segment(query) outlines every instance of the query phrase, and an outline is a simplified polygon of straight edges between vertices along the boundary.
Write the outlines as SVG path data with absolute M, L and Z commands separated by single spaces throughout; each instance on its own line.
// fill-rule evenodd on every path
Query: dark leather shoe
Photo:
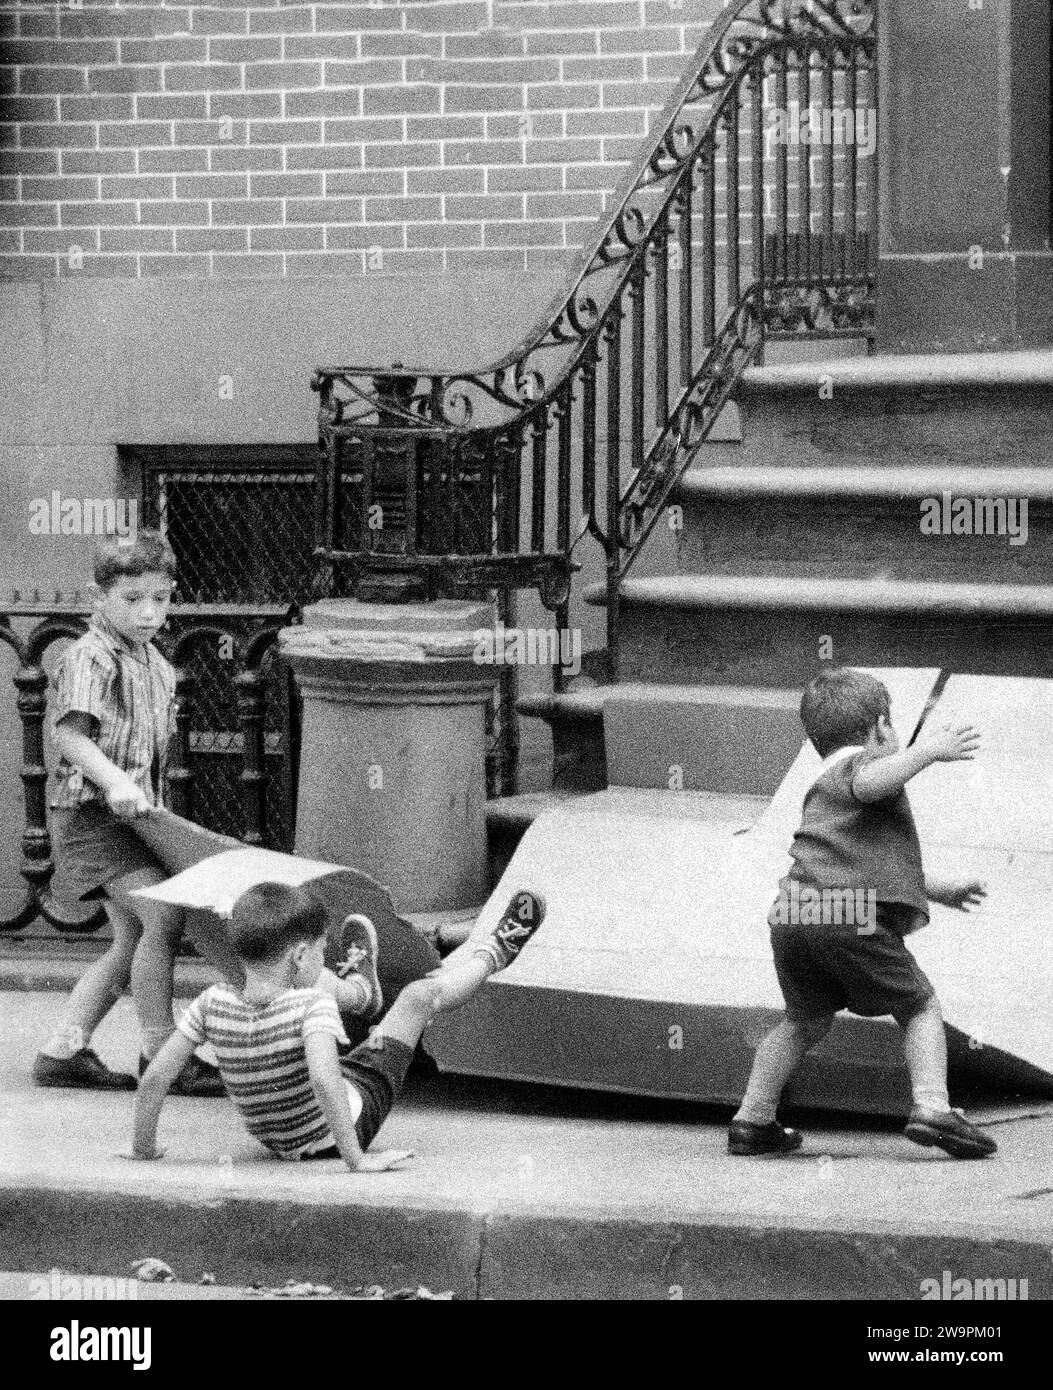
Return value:
M 225 1097 L 226 1093 L 219 1070 L 194 1053 L 170 1088 L 169 1094 L 198 1097 Z M 139 1073 L 141 1077 L 149 1064 L 149 1059 L 140 1055 L 139 1064 Z
M 925 1110 L 915 1106 L 905 1128 L 905 1135 L 914 1142 L 925 1147 L 939 1147 L 955 1158 L 972 1159 L 987 1157 L 997 1151 L 997 1143 L 981 1130 L 966 1120 L 960 1111 L 950 1110 L 944 1112 Z
M 32 1068 L 33 1081 L 39 1086 L 106 1090 L 113 1091 L 134 1091 L 137 1085 L 135 1077 L 130 1074 L 112 1071 L 104 1064 L 94 1051 L 88 1048 L 81 1048 L 66 1059 L 53 1057 L 43 1053 L 38 1054 Z
M 800 1131 L 784 1127 L 775 1122 L 763 1125 L 740 1121 L 732 1121 L 728 1134 L 728 1150 L 730 1154 L 749 1156 L 790 1152 L 800 1147 L 803 1141 L 803 1135 Z

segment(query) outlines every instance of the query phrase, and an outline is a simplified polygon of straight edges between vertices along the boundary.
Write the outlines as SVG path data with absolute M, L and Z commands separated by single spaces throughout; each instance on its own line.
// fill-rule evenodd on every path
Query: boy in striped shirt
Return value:
M 141 1080 L 135 1104 L 133 1158 L 160 1158 L 155 1136 L 165 1096 L 196 1047 L 208 1041 L 214 1047 L 223 1081 L 249 1132 L 277 1156 L 287 1159 L 341 1158 L 351 1171 L 386 1171 L 413 1157 L 407 1150 L 365 1152 L 401 1094 L 416 1044 L 435 1015 L 458 1008 L 475 995 L 491 974 L 509 966 L 540 924 L 546 910 L 538 894 L 519 891 L 488 938 L 448 959 L 440 969 L 406 986 L 365 1044 L 349 1050 L 331 985 L 323 973 L 326 909 L 309 888 L 264 882 L 242 894 L 234 904 L 229 935 L 245 970 L 245 984 L 238 990 L 220 984 L 209 988 L 194 1001 Z M 376 937 L 369 919 L 350 917 L 345 924 L 344 947 L 354 971 L 343 983 L 359 985 L 364 1013 L 377 1013 L 383 1003 L 376 971 Z

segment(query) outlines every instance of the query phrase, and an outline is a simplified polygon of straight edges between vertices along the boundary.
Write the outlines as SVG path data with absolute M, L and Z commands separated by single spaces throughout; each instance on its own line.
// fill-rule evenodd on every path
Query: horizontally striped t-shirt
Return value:
M 224 1085 L 251 1134 L 283 1158 L 297 1159 L 308 1151 L 333 1145 L 334 1140 L 309 1078 L 304 1039 L 312 1033 L 326 1033 L 340 1042 L 348 1042 L 334 998 L 318 989 L 292 989 L 284 991 L 262 1006 L 249 1005 L 227 986 L 215 985 L 207 989 L 192 1002 L 178 1024 L 180 1032 L 196 1047 L 208 1042 L 213 1046 Z M 357 1120 L 363 1102 L 357 1091 L 347 1086 L 353 1120 Z
M 174 727 L 176 673 L 152 643 L 134 644 L 100 613 L 94 615 L 86 633 L 69 647 L 60 660 L 56 675 L 57 692 L 52 717 L 55 724 L 72 712 L 88 714 L 96 721 L 93 739 L 102 753 L 135 782 L 152 804 L 159 804 L 169 740 Z M 61 758 L 57 770 L 53 808 L 68 808 L 104 799 L 92 782 L 84 777 L 81 770 Z

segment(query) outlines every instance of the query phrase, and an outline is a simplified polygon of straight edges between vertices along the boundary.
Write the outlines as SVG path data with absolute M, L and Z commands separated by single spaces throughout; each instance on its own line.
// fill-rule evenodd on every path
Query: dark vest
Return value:
M 852 793 L 852 781 L 864 755 L 857 752 L 837 762 L 820 776 L 805 796 L 801 823 L 789 850 L 794 863 L 788 877 L 816 887 L 874 889 L 878 903 L 905 903 L 915 910 L 913 915 L 904 914 L 906 931 L 925 924 L 929 918 L 920 845 L 906 791 L 879 802 L 861 802 Z

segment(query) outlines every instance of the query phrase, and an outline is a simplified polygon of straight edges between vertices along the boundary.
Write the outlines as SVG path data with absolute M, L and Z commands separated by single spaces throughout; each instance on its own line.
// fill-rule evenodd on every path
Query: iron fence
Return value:
M 283 625 L 299 620 L 295 606 L 175 605 L 158 645 L 177 670 L 177 729 L 169 750 L 168 783 L 172 809 L 246 842 L 284 850 L 292 849 L 299 740 L 299 710 L 291 673 L 277 655 L 276 636 Z M 99 908 L 64 901 L 52 890 L 54 873 L 47 810 L 50 753 L 47 724 L 50 671 L 61 645 L 76 639 L 86 628 L 89 610 L 77 601 L 44 605 L 17 596 L 0 610 L 0 645 L 13 656 L 17 711 L 21 726 L 22 779 L 25 814 L 19 871 L 27 887 L 14 911 L 0 914 L 1 932 L 19 932 L 39 918 L 63 932 L 95 932 L 105 921 Z

